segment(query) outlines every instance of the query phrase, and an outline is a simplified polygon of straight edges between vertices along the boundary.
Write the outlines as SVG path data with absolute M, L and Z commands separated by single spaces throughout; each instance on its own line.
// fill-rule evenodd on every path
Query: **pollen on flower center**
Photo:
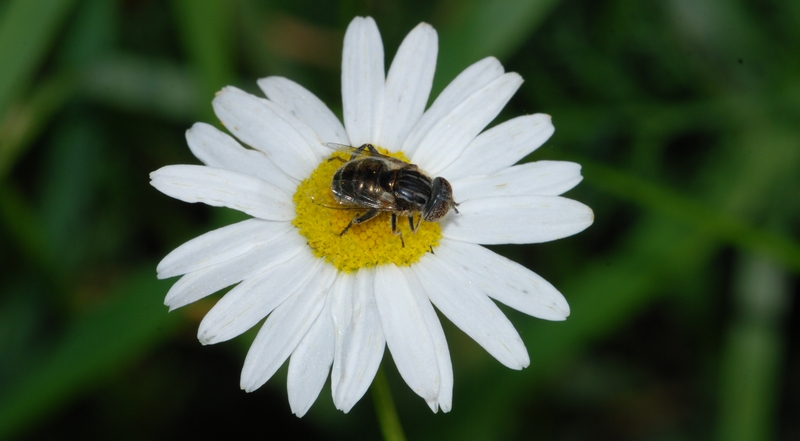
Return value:
M 333 204 L 320 202 L 322 196 L 332 201 L 330 194 L 331 183 L 334 173 L 345 163 L 339 160 L 324 160 L 298 187 L 293 198 L 296 208 L 296 216 L 292 223 L 306 239 L 316 256 L 324 258 L 339 270 L 345 272 L 352 272 L 361 268 L 393 263 L 399 266 L 408 266 L 418 261 L 426 252 L 430 252 L 438 245 L 441 238 L 441 228 L 437 223 L 423 221 L 415 234 L 410 230 L 407 218 L 398 216 L 397 224 L 406 246 L 402 246 L 400 237 L 392 233 L 390 219 L 391 213 L 385 212 L 366 222 L 352 226 L 345 234 L 339 235 L 352 219 L 367 210 L 344 209 Z M 407 162 L 409 160 L 401 153 L 392 153 L 380 148 L 381 153 Z M 350 155 L 336 151 L 332 156 L 347 161 Z M 415 223 L 419 215 L 414 216 Z

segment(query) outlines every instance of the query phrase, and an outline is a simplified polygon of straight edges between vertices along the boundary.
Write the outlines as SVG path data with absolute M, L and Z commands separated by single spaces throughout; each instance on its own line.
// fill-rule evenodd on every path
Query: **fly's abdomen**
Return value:
M 383 163 L 379 161 L 374 161 L 367 159 L 363 159 L 365 160 L 349 162 L 336 171 L 333 177 L 331 189 L 336 196 L 341 199 L 357 199 L 360 197 L 372 195 L 381 190 L 379 180 L 383 170 Z

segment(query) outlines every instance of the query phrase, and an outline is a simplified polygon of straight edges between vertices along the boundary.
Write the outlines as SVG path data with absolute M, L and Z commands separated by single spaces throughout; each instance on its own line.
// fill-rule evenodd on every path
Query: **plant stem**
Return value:
M 380 427 L 385 441 L 405 441 L 405 437 L 403 431 L 391 394 L 382 366 L 381 365 L 371 386 L 374 405 Z

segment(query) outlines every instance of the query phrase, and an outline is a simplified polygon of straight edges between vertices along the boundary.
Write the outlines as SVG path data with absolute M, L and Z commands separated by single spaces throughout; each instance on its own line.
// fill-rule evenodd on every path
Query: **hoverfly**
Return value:
M 325 202 L 324 197 L 317 197 L 314 202 L 329 208 L 363 211 L 352 219 L 339 235 L 344 235 L 351 227 L 371 220 L 382 212 L 391 212 L 391 232 L 399 236 L 404 247 L 404 242 L 401 231 L 397 227 L 397 216 L 407 216 L 410 229 L 415 233 L 423 220 L 430 222 L 434 222 L 444 217 L 451 208 L 457 213 L 458 204 L 453 200 L 451 184 L 441 176 L 432 179 L 415 165 L 380 153 L 371 143 L 356 147 L 333 143 L 325 143 L 326 146 L 337 150 L 352 153 L 349 161 L 335 156 L 328 161 L 337 160 L 345 163 L 333 174 L 329 194 L 332 198 L 332 202 Z M 419 214 L 419 218 L 414 222 L 414 214 Z

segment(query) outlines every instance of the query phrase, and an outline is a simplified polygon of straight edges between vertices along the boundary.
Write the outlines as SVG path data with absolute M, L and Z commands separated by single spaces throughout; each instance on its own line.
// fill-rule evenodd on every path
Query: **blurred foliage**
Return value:
M 553 115 L 556 136 L 528 159 L 567 159 L 583 163 L 585 181 L 568 195 L 594 208 L 596 223 L 579 236 L 543 245 L 492 247 L 531 268 L 555 284 L 571 302 L 572 316 L 564 323 L 542 322 L 507 309 L 530 351 L 532 365 L 521 372 L 506 370 L 450 323 L 444 321 L 456 374 L 453 412 L 435 415 L 403 384 L 390 362 L 384 365 L 408 439 L 697 440 L 800 440 L 800 313 L 794 300 L 800 268 L 800 56 L 800 2 L 785 0 L 662 0 L 650 2 L 569 0 L 369 1 L 11 0 L 0 3 L 0 259 L 0 439 L 155 439 L 268 436 L 272 439 L 343 439 L 380 437 L 369 394 L 347 416 L 333 409 L 328 388 L 303 420 L 290 415 L 282 373 L 253 395 L 238 391 L 238 377 L 248 336 L 218 347 L 201 348 L 193 334 L 211 299 L 169 314 L 161 302 L 171 282 L 155 280 L 155 265 L 169 250 L 196 235 L 240 218 L 240 214 L 173 201 L 148 186 L 148 173 L 166 164 L 194 163 L 182 135 L 195 120 L 216 123 L 210 104 L 214 92 L 228 83 L 255 92 L 255 78 L 278 74 L 298 81 L 338 111 L 341 107 L 338 64 L 344 28 L 354 15 L 372 15 L 379 24 L 389 57 L 407 32 L 420 21 L 431 22 L 440 33 L 440 50 L 435 93 L 468 64 L 492 54 L 527 80 L 499 119 L 543 111 Z

